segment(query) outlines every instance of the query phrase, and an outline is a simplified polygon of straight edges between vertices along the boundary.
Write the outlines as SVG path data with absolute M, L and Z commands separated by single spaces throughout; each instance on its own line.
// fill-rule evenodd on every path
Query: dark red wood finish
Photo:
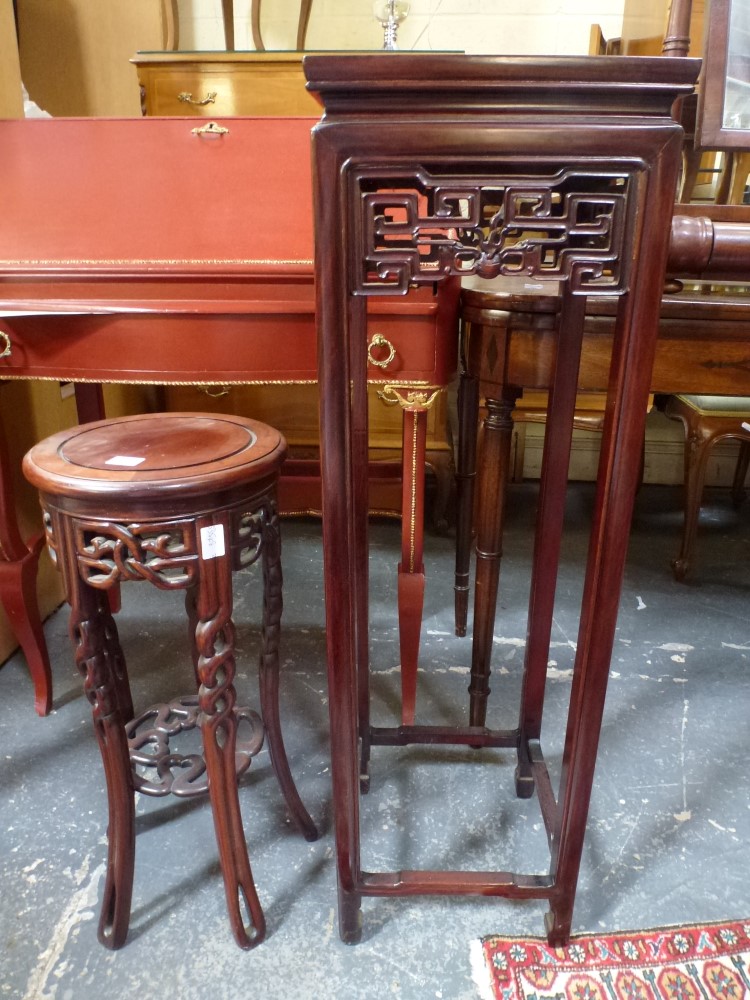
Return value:
M 99 384 L 105 381 L 202 384 L 315 382 L 317 378 L 314 320 L 315 308 L 309 142 L 313 119 L 227 119 L 210 132 L 191 119 L 7 121 L 0 123 L 0 345 L 8 349 L 0 359 L 0 377 L 74 380 L 80 420 L 95 419 L 103 414 Z M 458 286 L 443 284 L 436 296 L 429 287 L 407 302 L 397 295 L 373 302 L 369 314 L 372 341 L 378 334 L 394 347 L 386 368 L 368 362 L 369 382 L 415 391 L 448 385 L 456 371 Z M 33 586 L 40 544 L 9 538 L 16 526 L 6 475 L 0 519 L 7 538 L 0 562 L 0 594 L 30 665 L 40 715 L 51 708 L 49 669 Z M 405 543 L 415 537 L 418 550 L 422 523 L 421 475 L 406 504 L 414 515 L 404 520 Z M 406 594 L 399 605 L 405 637 L 419 635 L 421 610 Z M 408 422 L 419 426 L 417 465 L 423 470 L 426 409 L 408 405 Z M 414 639 L 406 642 L 407 679 L 417 671 Z M 287 463 L 288 472 L 310 476 L 310 463 Z
M 237 760 L 244 770 L 262 745 L 263 726 L 267 730 L 272 764 L 294 822 L 309 841 L 318 833 L 295 788 L 282 739 L 279 717 L 279 629 L 282 603 L 279 531 L 274 491 L 287 446 L 279 432 L 259 422 L 235 417 L 183 413 L 146 415 L 92 423 L 59 433 L 34 446 L 24 459 L 24 474 L 40 490 L 49 549 L 62 572 L 71 609 L 70 632 L 93 718 L 105 772 L 109 808 L 107 873 L 99 925 L 99 941 L 113 949 L 124 944 L 128 929 L 135 857 L 135 792 L 161 796 L 171 791 L 184 797 L 206 790 L 198 779 L 206 772 L 231 927 L 238 945 L 249 949 L 264 940 L 265 922 L 249 865 L 237 790 Z M 107 595 L 123 579 L 147 581 L 164 590 L 186 590 L 199 697 L 190 704 L 202 734 L 203 759 L 166 757 L 179 713 L 163 705 L 135 717 L 125 663 Z M 236 709 L 234 629 L 232 618 L 232 572 L 258 560 L 262 561 L 264 593 L 260 681 L 263 722 L 247 709 Z M 152 750 L 140 756 L 139 726 L 153 717 L 166 720 L 150 729 Z M 158 746 L 166 733 L 164 769 L 151 779 Z M 237 741 L 240 719 L 253 728 L 250 740 Z M 148 761 L 147 778 L 135 768 Z
M 548 936 L 557 945 L 568 938 L 596 754 L 642 437 L 682 136 L 670 113 L 675 99 L 691 91 L 699 64 L 685 59 L 542 59 L 398 55 L 306 56 L 308 86 L 320 95 L 326 114 L 314 133 L 317 286 L 328 655 L 340 934 L 348 942 L 361 936 L 361 896 L 470 893 L 549 900 Z M 455 729 L 419 725 L 376 729 L 367 720 L 366 508 L 362 505 L 361 386 L 364 381 L 365 303 L 368 297 L 465 274 L 521 273 L 533 280 L 555 279 L 565 284 L 563 319 L 555 388 L 560 413 L 569 413 L 587 295 L 605 293 L 616 301 L 616 327 L 601 464 L 559 794 L 554 796 L 539 745 L 543 691 L 535 660 L 528 663 L 518 727 L 505 732 L 485 728 L 479 692 L 469 725 Z M 360 740 L 362 744 L 451 743 L 518 748 L 518 795 L 538 792 L 550 844 L 550 868 L 546 876 L 506 872 L 427 871 L 367 872 L 361 868 L 359 816 Z M 560 462 L 547 458 L 543 475 L 548 520 L 538 531 L 529 633 L 541 649 L 549 629 L 548 592 L 553 588 L 558 537 Z M 489 512 L 502 510 L 497 484 L 480 484 Z M 497 428 L 484 429 L 489 447 L 503 430 L 505 400 L 499 399 Z M 488 662 L 475 675 L 487 677 Z

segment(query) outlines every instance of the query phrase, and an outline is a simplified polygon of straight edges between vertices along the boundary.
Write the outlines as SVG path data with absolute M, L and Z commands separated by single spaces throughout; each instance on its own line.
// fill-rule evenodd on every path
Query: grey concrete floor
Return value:
M 55 680 L 55 708 L 50 718 L 36 718 L 24 661 L 15 655 L 0 671 L 0 995 L 35 1000 L 99 1000 L 103 997 L 245 998 L 467 1000 L 477 997 L 469 962 L 470 940 L 489 933 L 541 934 L 545 904 L 462 898 L 364 901 L 364 936 L 359 946 L 344 946 L 337 937 L 328 750 L 320 526 L 311 520 L 284 523 L 285 596 L 282 711 L 289 758 L 302 795 L 323 833 L 309 845 L 290 826 L 264 750 L 241 783 L 241 802 L 254 873 L 268 922 L 268 939 L 251 953 L 239 951 L 229 931 L 208 803 L 139 799 L 134 899 L 129 940 L 120 952 L 109 953 L 95 940 L 106 848 L 106 803 L 98 751 L 66 636 L 67 612 L 59 610 L 46 624 Z M 605 931 L 750 916 L 750 798 L 746 751 L 750 741 L 750 540 L 746 510 L 735 513 L 721 491 L 709 492 L 693 579 L 676 585 L 668 569 L 681 519 L 679 490 L 644 486 L 638 500 L 574 919 L 576 931 Z M 548 861 L 537 802 L 513 798 L 513 754 L 503 751 L 377 748 L 373 755 L 371 791 L 362 806 L 363 863 L 370 870 L 417 866 L 514 867 L 543 872 Z M 452 635 L 452 538 L 428 536 L 426 563 L 428 578 L 418 699 L 418 720 L 436 723 L 464 718 L 471 641 Z M 142 706 L 190 689 L 191 671 L 183 654 L 185 630 L 181 599 L 135 583 L 124 587 L 119 625 L 137 705 Z M 527 575 L 535 486 L 512 487 L 495 639 L 492 724 L 513 725 L 523 655 Z M 544 748 L 553 775 L 557 773 L 576 636 L 580 575 L 593 490 L 575 485 L 571 490 L 550 664 Z M 394 611 L 399 526 L 385 522 L 371 528 L 373 710 L 376 722 L 393 723 L 398 705 L 398 645 Z M 254 703 L 259 581 L 250 573 L 235 578 L 240 657 L 238 686 Z

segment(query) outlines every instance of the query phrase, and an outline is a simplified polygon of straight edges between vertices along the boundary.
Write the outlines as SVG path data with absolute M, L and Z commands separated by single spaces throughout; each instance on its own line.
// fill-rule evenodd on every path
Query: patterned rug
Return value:
M 565 948 L 550 948 L 543 939 L 487 937 L 471 943 L 472 969 L 482 1000 L 739 1000 L 750 997 L 750 920 L 697 926 L 674 927 L 618 934 L 574 936 Z

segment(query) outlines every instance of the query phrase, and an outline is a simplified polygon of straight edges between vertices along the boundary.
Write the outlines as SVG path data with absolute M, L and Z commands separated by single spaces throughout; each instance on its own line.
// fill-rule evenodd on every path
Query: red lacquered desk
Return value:
M 85 385 L 110 382 L 217 384 L 317 381 L 310 155 L 311 119 L 228 119 L 208 128 L 192 119 L 5 121 L 0 127 L 0 378 L 66 380 Z M 456 372 L 456 285 L 436 292 L 429 288 L 409 303 L 396 296 L 373 304 L 368 316 L 373 329 L 393 347 L 387 367 L 368 364 L 368 381 L 379 383 L 404 408 L 405 511 L 399 593 L 407 703 L 415 676 L 424 580 L 421 535 L 425 417 L 429 404 Z M 34 585 L 39 543 L 24 544 L 16 527 L 6 483 L 5 503 L 0 514 L 0 596 L 10 613 L 34 677 L 38 712 L 50 709 L 49 665 L 37 611 Z M 79 395 L 79 418 L 98 417 L 96 392 Z

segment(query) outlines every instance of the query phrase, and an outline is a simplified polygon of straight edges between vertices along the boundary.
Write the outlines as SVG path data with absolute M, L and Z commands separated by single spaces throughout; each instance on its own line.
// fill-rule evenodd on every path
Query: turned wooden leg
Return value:
M 563 526 L 567 483 L 575 413 L 577 384 L 586 300 L 563 292 L 554 378 L 549 394 L 535 530 L 523 681 L 519 717 L 520 738 L 515 783 L 517 796 L 527 798 L 533 794 L 534 786 L 528 743 L 540 738 Z
M 424 485 L 426 422 L 426 410 L 404 408 L 403 419 L 402 525 L 401 542 L 401 559 L 398 569 L 398 600 L 402 701 L 402 725 L 414 724 L 419 650 L 424 598 L 425 582 L 423 559 L 424 531 Z
M 485 725 L 493 637 L 502 548 L 502 533 L 512 431 L 512 414 L 518 394 L 517 390 L 507 389 L 502 399 L 486 399 L 487 415 L 484 423 L 482 455 L 479 470 L 479 507 L 477 523 L 474 618 L 469 715 L 470 726 L 481 726 Z
M 458 393 L 458 445 L 456 469 L 457 509 L 454 598 L 455 604 L 455 632 L 457 636 L 465 636 L 467 631 L 474 501 L 474 493 L 479 405 L 479 380 L 467 372 L 461 372 Z
M 217 515 L 214 520 L 209 516 L 198 518 L 196 525 L 201 542 L 196 638 L 198 652 L 199 696 L 200 722 L 214 823 L 231 927 L 239 947 L 250 949 L 265 938 L 265 920 L 252 877 L 240 812 L 235 761 L 237 720 L 233 712 L 236 700 L 234 684 L 235 668 L 235 631 L 232 619 L 232 584 L 230 559 L 224 552 L 225 539 L 229 537 L 228 522 Z M 204 540 L 203 529 L 212 529 L 213 542 Z
M 283 585 L 280 552 L 280 536 L 278 516 L 275 509 L 264 511 L 262 534 L 262 559 L 264 586 L 262 640 L 262 648 L 260 660 L 260 689 L 261 711 L 269 747 L 271 763 L 294 822 L 308 841 L 317 840 L 318 832 L 300 797 L 291 773 L 282 736 L 279 709 L 279 648 L 280 624 L 283 605 Z
M 198 612 L 197 608 L 198 590 L 197 584 L 194 584 L 185 590 L 185 609 L 187 620 L 188 638 L 196 685 L 200 684 L 198 669 L 199 653 L 196 638 L 196 633 L 198 622 Z
M 103 945 L 111 949 L 123 946 L 127 935 L 131 906 L 135 850 L 135 814 L 133 782 L 123 715 L 120 705 L 122 698 L 121 684 L 113 674 L 113 663 L 122 659 L 115 625 L 110 613 L 107 591 L 96 591 L 82 582 L 75 572 L 70 573 L 73 584 L 69 597 L 71 604 L 70 633 L 75 649 L 76 665 L 83 677 L 85 694 L 92 706 L 94 727 L 102 758 L 106 780 L 109 816 L 108 831 L 108 857 L 104 892 L 97 936 Z

